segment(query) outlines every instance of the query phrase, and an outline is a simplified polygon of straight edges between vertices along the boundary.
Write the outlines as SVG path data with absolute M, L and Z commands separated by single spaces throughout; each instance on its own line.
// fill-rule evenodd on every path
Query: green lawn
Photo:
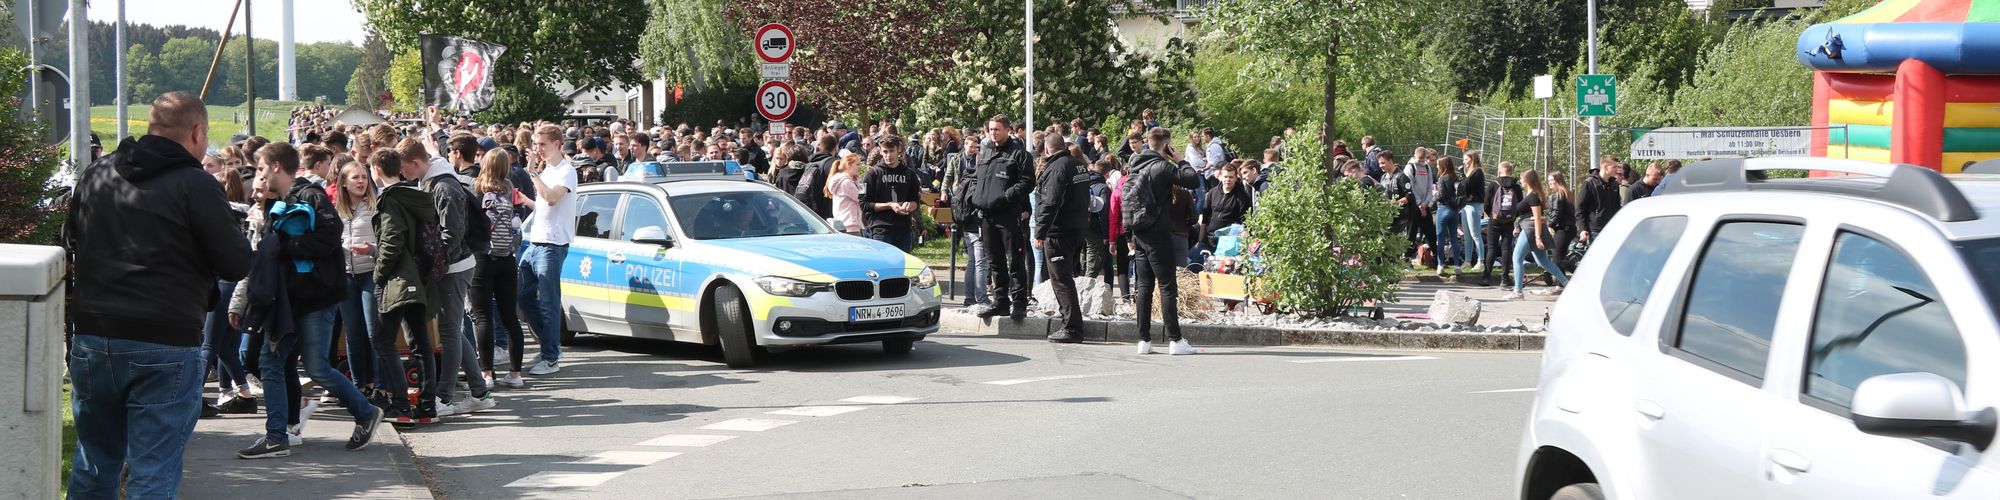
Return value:
M 938 238 L 931 238 L 913 250 L 912 254 L 921 259 L 928 265 L 944 265 L 950 262 L 949 248 L 950 240 L 949 236 Z M 967 257 L 961 254 L 959 257 L 961 265 Z
M 313 103 L 302 102 L 259 101 L 257 112 L 260 118 L 257 122 L 258 135 L 277 140 L 283 137 L 291 109 Z M 245 131 L 239 117 L 246 109 L 242 106 L 208 106 L 210 122 L 209 137 L 211 147 L 225 146 L 231 136 Z M 116 150 L 116 106 L 92 106 L 91 111 L 91 129 L 98 134 L 107 152 Z M 128 109 L 128 133 L 135 136 L 145 134 L 151 105 L 131 105 Z

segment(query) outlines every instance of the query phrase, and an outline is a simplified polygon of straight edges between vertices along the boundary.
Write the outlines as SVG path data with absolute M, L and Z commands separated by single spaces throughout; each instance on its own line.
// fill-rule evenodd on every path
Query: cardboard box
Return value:
M 1202 295 L 1216 299 L 1239 300 L 1247 300 L 1248 293 L 1247 276 L 1233 275 L 1208 272 L 1202 272 L 1199 276 L 1199 290 Z

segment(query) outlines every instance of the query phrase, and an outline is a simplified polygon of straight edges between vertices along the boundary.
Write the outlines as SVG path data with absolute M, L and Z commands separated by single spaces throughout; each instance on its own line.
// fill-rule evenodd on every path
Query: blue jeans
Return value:
M 376 411 L 351 381 L 332 368 L 325 353 L 319 351 L 330 346 L 336 308 L 330 307 L 316 311 L 294 313 L 294 331 L 291 335 L 273 339 L 268 345 L 260 377 L 265 387 L 266 426 L 267 438 L 274 442 L 285 442 L 290 415 L 289 400 L 298 396 L 289 393 L 285 379 L 296 380 L 296 376 L 288 371 L 283 361 L 296 353 L 303 362 L 306 373 L 311 379 L 338 399 L 344 408 L 359 422 Z M 299 415 L 300 422 L 311 417 L 308 415 Z
M 1560 268 L 1551 258 L 1546 250 L 1535 248 L 1535 236 L 1531 233 L 1532 227 L 1524 225 L 1523 233 L 1516 236 L 1513 254 L 1517 260 L 1513 264 L 1513 291 L 1517 293 L 1523 290 L 1523 261 L 1528 260 L 1523 256 L 1532 258 L 1533 262 L 1553 275 L 1560 285 L 1567 286 L 1568 280 Z M 1554 244 L 1549 240 L 1544 240 L 1544 244 Z
M 877 228 L 869 228 L 864 230 L 868 238 L 878 241 L 888 243 L 905 252 L 909 252 L 913 249 L 914 229 L 893 230 Z
M 218 290 L 221 298 L 207 316 L 204 328 L 204 360 L 219 371 L 218 376 L 219 386 L 225 394 L 236 389 L 247 389 L 247 374 L 240 349 L 244 336 L 228 324 L 228 298 L 233 294 L 238 282 L 218 280 Z
M 534 332 L 540 346 L 539 359 L 550 362 L 558 361 L 561 355 L 560 342 L 561 315 L 560 274 L 570 246 L 534 243 L 523 252 L 519 261 L 519 305 L 524 318 Z
M 1434 226 L 1437 232 L 1436 241 L 1438 246 L 1433 251 L 1441 268 L 1450 261 L 1458 260 L 1459 256 L 1463 253 L 1463 244 L 1457 233 L 1458 228 L 1462 222 L 1457 208 L 1440 203 L 1432 214 Z
M 120 496 L 120 476 L 130 469 L 124 488 L 127 498 L 176 498 L 182 475 L 184 449 L 199 416 L 204 369 L 201 348 L 172 346 L 105 337 L 79 332 L 73 338 L 68 357 L 68 371 L 72 385 L 72 404 L 77 440 L 68 490 L 71 499 L 111 499 Z
M 965 231 L 963 235 L 967 256 L 967 263 L 965 281 L 966 294 L 975 303 L 987 303 L 988 299 L 986 287 L 988 280 L 988 271 L 981 237 L 979 231 Z
M 1473 202 L 1466 205 L 1461 211 L 1464 231 L 1467 235 L 1464 239 L 1465 246 L 1464 258 L 1468 265 L 1484 265 L 1491 261 L 1482 236 L 1482 230 L 1483 214 L 1485 207 L 1484 203 Z
M 372 386 L 381 375 L 376 372 L 371 340 L 380 330 L 380 319 L 374 294 L 374 286 L 371 273 L 349 274 L 347 298 L 338 306 L 347 350 L 347 362 L 350 375 L 357 386 Z

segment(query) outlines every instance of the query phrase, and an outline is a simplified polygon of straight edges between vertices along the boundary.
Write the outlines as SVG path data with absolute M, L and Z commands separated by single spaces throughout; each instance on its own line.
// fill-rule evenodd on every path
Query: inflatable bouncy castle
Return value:
M 1805 29 L 1797 43 L 1799 61 L 1813 69 L 1813 122 L 1816 129 L 1811 143 L 1813 156 L 1913 164 L 1953 174 L 1971 162 L 2000 157 L 2000 0 L 1888 0 L 1851 16 Z

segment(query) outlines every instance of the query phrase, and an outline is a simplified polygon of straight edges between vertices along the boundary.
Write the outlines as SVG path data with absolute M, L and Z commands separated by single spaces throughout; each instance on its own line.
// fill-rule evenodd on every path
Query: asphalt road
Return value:
M 1197 356 L 1136 355 L 1129 344 L 1055 345 L 1033 341 L 942 335 L 920 344 L 907 358 L 887 357 L 874 344 L 803 349 L 774 355 L 755 371 L 729 370 L 702 348 L 630 339 L 586 336 L 568 350 L 560 374 L 530 379 L 528 388 L 498 393 L 500 408 L 405 433 L 430 483 L 447 498 L 1130 498 L 1507 498 L 1514 453 L 1530 402 L 1539 353 L 1399 352 L 1304 348 L 1212 348 Z

